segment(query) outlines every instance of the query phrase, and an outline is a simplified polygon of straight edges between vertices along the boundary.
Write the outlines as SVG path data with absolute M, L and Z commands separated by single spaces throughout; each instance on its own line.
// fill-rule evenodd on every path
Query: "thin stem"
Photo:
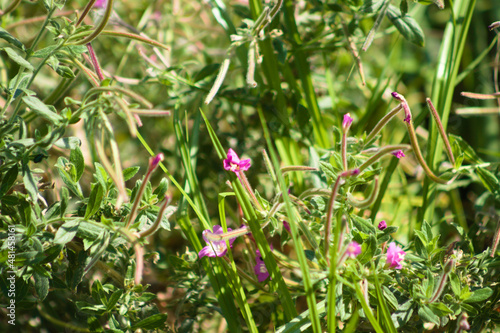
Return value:
M 253 201 L 256 207 L 261 211 L 263 211 L 263 209 L 256 197 L 243 171 L 241 170 L 237 173 L 238 177 L 243 184 Z
M 402 109 L 402 105 L 400 104 L 399 104 L 382 118 L 368 135 L 365 140 L 365 145 L 369 144 L 389 121 Z
M 491 257 L 493 258 L 495 255 L 496 250 L 498 246 L 500 238 L 500 218 L 499 221 L 497 223 L 497 227 L 495 233 L 494 239 L 492 245 L 490 256 Z
M 86 46 L 89 52 L 90 58 L 95 71 L 96 72 L 99 79 L 102 82 L 105 78 L 101 69 L 99 62 L 92 46 L 91 43 L 87 43 Z
M 78 27 L 84 19 L 88 14 L 92 8 L 96 0 L 90 0 L 87 4 L 77 22 L 75 26 Z
M 342 135 L 341 146 L 341 154 L 343 166 L 343 170 L 345 171 L 348 169 L 347 158 L 347 133 L 345 132 L 344 131 Z
M 359 170 L 362 171 L 378 160 L 383 156 L 390 153 L 400 150 L 407 150 L 411 148 L 411 145 L 401 144 L 399 145 L 394 145 L 386 146 L 380 149 L 377 153 L 372 156 L 367 160 L 360 166 L 359 165 Z
M 169 202 L 170 204 L 170 197 L 166 196 L 164 202 L 161 207 L 157 217 L 154 223 L 149 229 L 142 231 L 138 233 L 140 238 L 145 238 L 151 235 L 157 231 L 166 212 L 166 207 L 167 209 Z M 176 210 L 174 210 L 168 215 L 172 215 Z
M 152 170 L 148 170 L 145 176 L 137 193 L 131 209 L 130 213 L 127 218 L 125 226 L 126 229 L 129 229 L 130 226 L 134 221 L 137 215 L 138 208 L 150 177 L 152 173 Z
M 375 200 L 378 194 L 378 178 L 374 178 L 374 187 L 371 193 L 370 192 L 370 196 L 363 200 L 358 200 L 351 195 L 351 193 L 347 194 L 347 199 L 350 204 L 355 207 L 360 208 L 365 208 L 370 206 Z
M 326 217 L 325 230 L 324 244 L 325 250 L 325 257 L 328 263 L 329 259 L 328 253 L 330 248 L 329 244 L 333 216 L 334 205 L 336 196 L 337 196 L 338 190 L 340 186 L 341 180 L 343 177 L 339 175 L 336 180 L 332 189 L 331 194 L 328 205 L 327 213 Z
M 103 31 L 108 22 L 110 17 L 113 10 L 113 0 L 108 0 L 107 3 L 105 11 L 102 19 L 99 23 L 95 30 L 87 37 L 77 42 L 77 45 L 81 45 L 90 43 L 93 40 Z
M 446 134 L 444 129 L 440 118 L 430 98 L 427 98 L 426 101 L 433 116 L 437 124 L 439 132 L 445 144 L 448 157 L 452 163 L 453 164 L 455 164 L 455 159 L 453 155 L 450 143 L 447 135 Z

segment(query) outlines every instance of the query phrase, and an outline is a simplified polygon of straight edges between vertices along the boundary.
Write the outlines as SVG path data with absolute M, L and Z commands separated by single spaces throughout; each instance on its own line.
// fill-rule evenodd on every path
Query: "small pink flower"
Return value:
M 150 170 L 154 170 L 158 167 L 159 163 L 163 161 L 164 160 L 164 156 L 163 153 L 161 153 L 155 156 L 156 157 L 151 157 L 149 160 L 149 168 Z
M 378 225 L 378 229 L 382 231 L 383 230 L 387 228 L 387 224 L 385 220 L 382 220 Z
M 389 245 L 386 256 L 387 256 L 387 264 L 392 268 L 401 269 L 402 267 L 401 261 L 402 262 L 403 261 L 406 254 L 405 251 L 403 251 L 401 247 L 398 246 L 393 242 L 389 244 Z
M 348 130 L 351 125 L 353 121 L 353 119 L 350 115 L 349 113 L 346 113 L 343 118 L 342 128 L 344 132 Z
M 257 277 L 259 282 L 263 282 L 264 281 L 269 277 L 269 273 L 262 258 L 259 250 L 256 250 L 256 264 L 254 267 L 254 271 Z
M 107 0 L 98 0 L 94 3 L 94 7 L 97 8 L 105 8 L 107 4 Z
M 251 164 L 250 159 L 240 160 L 237 154 L 230 148 L 227 154 L 227 158 L 223 160 L 224 168 L 225 170 L 230 171 L 237 173 L 240 171 L 246 171 L 250 168 Z
M 205 256 L 212 257 L 220 257 L 224 256 L 227 252 L 227 247 L 226 240 L 212 241 L 207 238 L 207 233 L 212 233 L 209 229 L 202 231 L 203 238 L 208 245 L 203 248 L 199 253 L 199 259 Z M 220 235 L 224 233 L 222 227 L 216 224 L 213 228 L 213 234 Z M 234 241 L 235 237 L 228 240 L 231 248 Z M 228 232 L 232 230 L 231 228 L 228 228 Z
M 356 258 L 361 252 L 361 247 L 357 242 L 353 241 L 348 244 L 346 251 L 347 256 L 351 258 Z
M 393 155 L 399 159 L 403 157 L 405 157 L 405 155 L 403 151 L 401 150 L 397 150 L 399 151 L 395 151 L 391 153 Z

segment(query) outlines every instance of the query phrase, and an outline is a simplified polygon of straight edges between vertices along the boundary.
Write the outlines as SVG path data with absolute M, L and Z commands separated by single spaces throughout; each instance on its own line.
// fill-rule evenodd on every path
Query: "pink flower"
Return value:
M 250 159 L 240 160 L 237 154 L 230 148 L 227 154 L 227 158 L 223 161 L 225 170 L 230 171 L 237 173 L 240 171 L 246 171 L 250 168 L 251 164 Z
M 290 225 L 287 221 L 283 221 L 283 227 L 288 231 L 286 232 L 291 233 Z
M 107 4 L 107 0 L 98 0 L 94 3 L 94 7 L 97 8 L 105 8 Z
M 257 277 L 259 282 L 263 282 L 264 281 L 269 277 L 269 273 L 262 258 L 259 250 L 256 250 L 256 264 L 254 268 L 254 271 Z
M 223 230 L 221 226 L 215 225 L 212 233 L 209 229 L 202 231 L 203 238 L 208 245 L 203 248 L 199 253 L 199 259 L 205 256 L 212 257 L 219 257 L 224 256 L 227 252 L 227 247 L 226 240 L 214 241 L 208 239 L 207 234 L 211 233 L 212 234 L 219 235 L 223 234 Z M 231 248 L 234 241 L 235 237 L 228 240 Z M 231 228 L 228 228 L 228 232 L 232 230 Z
M 353 241 L 348 244 L 346 251 L 347 256 L 352 258 L 356 258 L 361 252 L 361 247 L 357 242 Z
M 343 118 L 342 128 L 344 132 L 348 130 L 352 123 L 353 119 L 350 115 L 349 113 L 346 113 Z
M 389 244 L 389 245 L 386 256 L 387 256 L 387 264 L 392 268 L 401 269 L 402 267 L 401 261 L 402 262 L 403 261 L 406 254 L 405 251 L 403 251 L 401 247 L 398 246 L 393 242 Z
M 378 225 L 378 229 L 382 231 L 383 230 L 387 228 L 387 224 L 385 220 L 382 220 Z
M 395 151 L 391 153 L 393 155 L 399 159 L 403 157 L 405 157 L 405 155 L 403 151 L 401 150 L 397 150 L 399 151 Z

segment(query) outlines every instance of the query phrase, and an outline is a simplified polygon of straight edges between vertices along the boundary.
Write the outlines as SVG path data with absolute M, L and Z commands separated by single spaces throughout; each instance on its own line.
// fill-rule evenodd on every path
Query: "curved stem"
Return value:
M 454 166 L 455 162 L 455 159 L 453 155 L 450 143 L 447 135 L 446 134 L 444 129 L 440 118 L 430 98 L 427 98 L 426 101 L 433 116 L 437 124 L 439 132 L 445 144 L 448 157 Z
M 400 144 L 402 145 L 396 145 L 386 146 L 381 149 L 362 164 L 359 168 L 360 171 L 362 171 L 378 160 L 383 156 L 390 153 L 400 150 L 407 150 L 411 148 L 411 146 L 404 144 Z
M 363 200 L 358 200 L 351 195 L 351 193 L 347 194 L 347 201 L 353 206 L 359 208 L 365 208 L 371 205 L 375 200 L 378 194 L 378 178 L 374 178 L 374 187 L 371 193 L 370 192 L 370 196 Z
M 387 123 L 402 109 L 402 105 L 400 104 L 397 106 L 384 116 L 377 124 L 368 135 L 365 140 L 365 146 L 371 142 Z
M 113 0 L 108 0 L 106 8 L 102 19 L 99 23 L 95 30 L 87 37 L 82 40 L 79 41 L 75 44 L 80 45 L 87 44 L 89 43 L 97 37 L 104 29 L 108 22 L 112 12 L 113 8 Z

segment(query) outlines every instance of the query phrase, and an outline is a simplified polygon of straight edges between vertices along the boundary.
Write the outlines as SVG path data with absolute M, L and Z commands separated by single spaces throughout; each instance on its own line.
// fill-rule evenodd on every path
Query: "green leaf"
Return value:
M 0 38 L 5 40 L 9 43 L 18 48 L 24 51 L 25 49 L 25 47 L 22 42 L 17 39 L 4 29 L 0 27 Z
M 329 163 L 323 162 L 325 161 L 320 161 L 319 163 L 321 171 L 326 175 L 327 179 L 329 178 L 333 180 L 337 179 L 337 175 L 335 171 L 334 170 L 333 166 Z
M 23 163 L 22 168 L 24 186 L 30 195 L 31 199 L 35 202 L 37 201 L 38 192 L 37 183 L 27 163 Z
M 61 116 L 51 110 L 51 109 L 35 96 L 26 96 L 21 99 L 31 108 L 31 110 L 38 115 L 48 120 L 53 124 L 57 124 L 63 120 Z
M 356 215 L 350 215 L 351 219 L 353 223 L 354 227 L 360 231 L 367 234 L 375 234 L 376 230 L 370 219 L 368 219 L 368 220 Z
M 482 167 L 476 167 L 476 172 L 481 181 L 486 188 L 486 189 L 492 193 L 497 193 L 500 189 L 500 184 L 498 178 L 492 173 L 488 170 Z
M 106 307 L 108 311 L 112 311 L 122 295 L 123 295 L 123 291 L 122 289 L 118 289 L 111 295 L 107 303 L 107 305 Z
M 58 140 L 54 143 L 55 146 L 62 149 L 75 149 L 81 146 L 81 141 L 79 138 L 75 137 L 65 137 L 67 138 L 62 138 Z
M 432 312 L 436 315 L 440 317 L 447 316 L 448 314 L 452 314 L 453 312 L 449 307 L 444 304 L 440 302 L 436 302 L 438 303 L 432 303 L 428 305 Z
M 481 302 L 486 300 L 487 299 L 493 294 L 493 290 L 491 288 L 487 287 L 485 288 L 479 289 L 472 292 L 470 296 L 468 298 L 464 300 L 464 302 L 469 303 Z
M 140 167 L 130 167 L 123 170 L 123 175 L 124 181 L 128 181 L 129 180 L 136 175 L 137 172 L 139 171 Z
M 377 241 L 374 235 L 370 235 L 370 236 L 362 245 L 362 251 L 360 255 L 357 258 L 360 263 L 365 264 L 371 260 L 372 260 L 376 250 L 377 250 Z
M 76 180 L 74 181 L 78 181 L 81 177 L 83 173 L 85 168 L 85 164 L 84 157 L 79 147 L 75 147 L 75 148 L 71 150 L 70 156 L 69 159 L 71 163 L 75 166 L 76 170 Z
M 76 76 L 72 70 L 67 66 L 61 65 L 59 65 L 55 70 L 57 74 L 64 78 L 66 78 L 71 79 L 76 77 Z
M 32 72 L 34 69 L 32 65 L 21 56 L 13 49 L 8 47 L 5 47 L 1 49 L 6 52 L 10 59 L 15 62 L 19 65 L 26 68 L 27 69 Z
M 104 192 L 101 183 L 97 183 L 92 186 L 92 187 L 85 213 L 84 218 L 86 220 L 93 216 L 100 208 L 102 204 L 103 200 L 102 199 L 104 195 Z
M 19 172 L 19 168 L 17 163 L 9 169 L 1 180 L 0 191 L 0 198 L 2 198 L 9 190 L 14 184 L 17 179 Z
M 37 293 L 40 300 L 41 302 L 45 299 L 48 294 L 49 288 L 49 278 L 38 272 L 40 271 L 36 270 L 34 272 L 35 285 L 35 289 Z
M 427 322 L 431 322 L 437 325 L 441 324 L 440 323 L 439 316 L 435 315 L 431 309 L 426 305 L 422 305 L 419 309 L 418 311 L 418 315 L 420 316 L 423 321 Z
M 165 196 L 166 191 L 167 193 L 168 187 L 168 179 L 166 178 L 162 178 L 159 185 L 156 188 L 153 193 L 153 194 L 157 195 L 158 199 L 159 200 L 161 201 Z
M 386 14 L 389 19 L 403 36 L 404 38 L 412 43 L 422 47 L 424 46 L 424 34 L 421 28 L 417 22 L 413 18 L 408 15 L 402 15 L 400 10 L 396 7 L 391 5 L 387 8 Z
M 457 144 L 458 145 L 465 156 L 465 158 L 468 162 L 476 164 L 482 163 L 482 161 L 477 155 L 471 146 L 467 143 L 460 137 L 449 133 L 449 137 L 451 145 Z
M 460 297 L 461 295 L 461 286 L 460 281 L 456 273 L 451 272 L 450 275 L 450 282 L 452 290 L 455 295 L 455 296 Z
M 75 221 L 69 221 L 71 222 L 67 222 L 60 227 L 56 233 L 54 239 L 54 243 L 63 245 L 71 241 L 76 235 L 78 231 L 80 223 Z
M 165 326 L 167 318 L 167 314 L 155 314 L 134 324 L 131 328 L 133 330 L 139 329 L 140 328 L 144 330 L 163 329 Z

